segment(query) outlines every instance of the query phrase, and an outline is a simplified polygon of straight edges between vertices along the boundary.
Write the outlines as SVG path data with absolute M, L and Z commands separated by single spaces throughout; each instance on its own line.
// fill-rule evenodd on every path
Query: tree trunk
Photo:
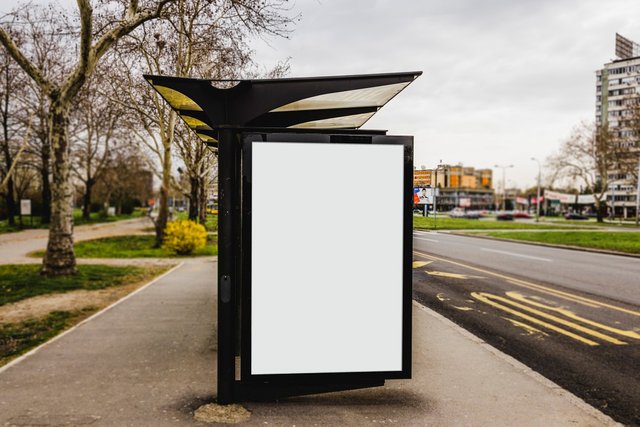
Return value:
M 15 215 L 17 214 L 16 209 L 16 202 L 14 196 L 14 182 L 11 176 L 7 181 L 5 199 L 6 204 L 7 208 L 8 218 L 8 226 L 15 226 Z
M 51 202 L 51 221 L 49 229 L 49 238 L 43 262 L 41 273 L 50 276 L 76 274 L 76 262 L 73 245 L 73 188 L 70 178 L 69 142 L 67 133 L 68 119 L 68 107 L 52 100 L 49 113 L 51 154 L 54 160 L 52 164 Z
M 189 214 L 188 216 L 189 220 L 197 221 L 199 216 L 199 181 L 197 177 L 192 176 L 190 179 Z
M 163 242 L 165 229 L 167 224 L 169 215 L 168 202 L 168 197 L 171 175 L 171 144 L 165 144 L 163 155 L 162 176 L 162 180 L 160 192 L 159 210 L 158 217 L 155 224 L 156 232 L 156 241 L 155 243 L 156 247 L 160 247 Z
M 41 173 L 42 187 L 42 200 L 41 223 L 44 224 L 49 224 L 51 220 L 51 189 L 49 176 L 50 172 L 50 145 L 47 140 L 47 144 L 43 144 L 41 159 L 42 163 L 40 173 Z
M 206 210 L 207 204 L 207 199 L 206 195 L 207 195 L 205 183 L 205 179 L 201 177 L 199 179 L 200 182 L 198 198 L 198 209 L 199 221 L 202 225 L 206 227 L 206 218 L 207 214 Z
M 8 213 L 8 225 L 13 226 L 15 225 L 16 205 L 14 195 L 14 184 L 13 177 L 9 176 L 6 186 L 5 200 Z M 6 115 L 3 123 L 4 137 L 4 141 L 3 148 L 7 173 L 10 172 L 13 161 L 10 150 L 9 143 L 9 136 L 7 120 L 6 121 Z
M 90 220 L 90 213 L 92 194 L 92 188 L 95 183 L 92 178 L 87 178 L 85 185 L 85 191 L 83 197 L 83 203 L 82 218 L 85 220 Z

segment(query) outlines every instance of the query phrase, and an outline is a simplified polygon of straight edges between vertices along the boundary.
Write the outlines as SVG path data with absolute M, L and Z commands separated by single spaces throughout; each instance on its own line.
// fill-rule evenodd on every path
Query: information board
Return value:
M 407 256 L 405 215 L 409 217 L 413 191 L 410 182 L 411 166 L 405 155 L 405 146 L 401 144 L 347 144 L 276 142 L 251 142 L 245 151 L 245 171 L 250 191 L 243 193 L 250 207 L 250 226 L 245 232 L 250 234 L 250 367 L 251 375 L 305 374 L 381 372 L 392 373 L 410 369 L 402 363 L 407 349 L 402 342 L 410 339 L 410 331 L 403 327 L 407 306 L 405 260 Z

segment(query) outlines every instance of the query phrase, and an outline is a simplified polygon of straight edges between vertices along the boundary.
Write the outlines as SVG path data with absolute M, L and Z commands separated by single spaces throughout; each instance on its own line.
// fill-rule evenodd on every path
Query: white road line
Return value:
M 440 241 L 433 239 L 419 237 L 415 237 L 414 235 L 413 239 L 416 240 L 420 240 L 432 242 L 437 243 Z
M 553 260 L 547 258 L 543 258 L 534 256 L 524 255 L 511 252 L 504 251 L 486 248 L 479 248 L 484 251 L 497 253 L 511 256 L 524 258 L 542 261 L 547 262 L 553 262 Z

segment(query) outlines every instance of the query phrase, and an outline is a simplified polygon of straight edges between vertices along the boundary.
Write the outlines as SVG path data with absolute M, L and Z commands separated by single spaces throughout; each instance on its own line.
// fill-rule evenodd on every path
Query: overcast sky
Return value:
M 640 42 L 640 1 L 636 0 L 377 0 L 298 0 L 294 8 L 302 17 L 289 39 L 255 41 L 256 61 L 268 66 L 283 58 L 291 57 L 291 77 L 409 71 L 419 70 L 425 73 L 371 119 L 364 128 L 388 129 L 390 134 L 415 135 L 415 165 L 433 167 L 440 162 L 485 168 L 513 164 L 515 168 L 507 170 L 507 186 L 534 186 L 538 167 L 531 157 L 543 160 L 555 150 L 581 120 L 593 120 L 595 115 L 595 71 L 614 58 L 615 32 Z M 496 178 L 501 179 L 502 170 L 496 170 Z
M 543 162 L 581 120 L 593 120 L 595 115 L 595 71 L 614 58 L 614 41 L 616 32 L 640 43 L 640 0 L 306 0 L 298 0 L 290 13 L 302 16 L 289 39 L 257 39 L 253 44 L 256 62 L 267 68 L 290 56 L 291 77 L 411 71 L 424 71 L 422 75 L 364 125 L 370 129 L 388 129 L 390 134 L 415 135 L 415 165 L 431 168 L 440 162 L 485 168 L 513 164 L 515 168 L 507 170 L 507 186 L 527 187 L 535 184 L 538 166 L 530 157 L 536 157 Z M 3 0 L 0 10 L 7 10 L 16 2 Z M 58 0 L 61 4 L 74 5 L 73 0 Z M 502 170 L 496 170 L 496 178 L 501 179 Z

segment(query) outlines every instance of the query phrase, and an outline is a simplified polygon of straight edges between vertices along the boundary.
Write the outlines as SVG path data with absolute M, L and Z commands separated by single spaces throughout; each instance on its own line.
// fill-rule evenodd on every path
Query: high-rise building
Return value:
M 616 33 L 616 59 L 604 65 L 602 69 L 596 71 L 596 125 L 599 127 L 607 124 L 612 135 L 628 146 L 630 150 L 637 150 L 640 157 L 640 145 L 634 129 L 629 129 L 625 124 L 625 120 L 633 115 L 634 103 L 637 103 L 637 97 L 640 93 L 640 45 Z M 607 204 L 610 210 L 614 211 L 616 216 L 631 217 L 636 215 L 636 209 L 637 183 L 633 173 L 625 172 L 618 170 L 610 170 L 608 174 Z M 637 156 L 632 156 L 630 161 L 637 165 Z

